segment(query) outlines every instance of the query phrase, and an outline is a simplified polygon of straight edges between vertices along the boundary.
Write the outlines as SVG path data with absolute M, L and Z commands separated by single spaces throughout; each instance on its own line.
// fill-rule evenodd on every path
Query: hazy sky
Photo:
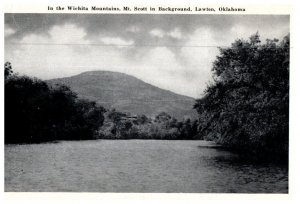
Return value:
M 262 39 L 271 38 L 281 38 L 289 33 L 289 16 L 255 15 L 131 15 L 100 14 L 5 14 L 5 61 L 10 61 L 15 72 L 46 79 L 75 75 L 85 71 L 96 70 L 106 70 L 127 73 L 154 85 L 177 93 L 195 97 L 200 97 L 207 84 L 211 79 L 211 73 L 212 63 L 218 53 L 218 46 L 229 46 L 235 39 L 240 38 L 246 39 L 258 31 Z

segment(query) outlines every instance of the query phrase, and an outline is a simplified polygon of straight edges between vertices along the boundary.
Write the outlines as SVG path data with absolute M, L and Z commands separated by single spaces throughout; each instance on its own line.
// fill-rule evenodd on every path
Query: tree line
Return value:
M 180 121 L 163 112 L 159 114 L 153 119 L 144 115 L 140 115 L 136 116 L 131 114 L 119 112 L 115 110 L 107 110 L 92 101 L 84 100 L 77 97 L 77 94 L 68 87 L 64 85 L 49 85 L 44 81 L 39 79 L 26 76 L 20 76 L 13 73 L 11 64 L 8 61 L 5 65 L 5 143 L 36 143 L 59 140 L 75 140 L 98 139 L 194 139 L 197 133 L 197 121 L 191 121 L 191 119 Z
M 115 109 L 109 110 L 105 113 L 105 118 L 104 123 L 100 130 L 99 134 L 99 138 L 106 139 L 160 139 L 177 140 L 181 140 L 200 139 L 197 135 L 198 131 L 198 120 L 191 120 L 189 117 L 182 121 L 179 121 L 175 118 L 164 112 L 160 113 L 153 118 L 142 115 L 134 115 L 122 113 L 117 111 Z

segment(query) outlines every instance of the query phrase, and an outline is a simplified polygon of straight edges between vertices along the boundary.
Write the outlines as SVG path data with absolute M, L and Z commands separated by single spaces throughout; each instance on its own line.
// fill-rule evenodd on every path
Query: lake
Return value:
M 288 193 L 288 168 L 282 166 L 245 163 L 239 160 L 237 155 L 228 151 L 218 148 L 211 142 L 199 141 L 137 140 L 94 140 L 92 141 L 64 141 L 57 143 L 53 143 L 22 145 L 5 145 L 5 191 L 40 192 L 158 192 L 162 193 L 175 192 L 198 193 Z

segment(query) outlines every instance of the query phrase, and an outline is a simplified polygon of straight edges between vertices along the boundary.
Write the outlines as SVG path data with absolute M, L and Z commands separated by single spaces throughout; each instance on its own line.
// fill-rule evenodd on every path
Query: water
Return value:
M 149 140 L 98 140 L 96 141 L 65 141 L 58 143 L 23 145 L 5 145 L 5 191 L 46 192 L 158 192 L 219 193 L 288 193 L 288 168 L 271 165 L 262 165 L 239 162 L 237 155 L 214 147 L 213 143 L 202 141 L 171 141 Z

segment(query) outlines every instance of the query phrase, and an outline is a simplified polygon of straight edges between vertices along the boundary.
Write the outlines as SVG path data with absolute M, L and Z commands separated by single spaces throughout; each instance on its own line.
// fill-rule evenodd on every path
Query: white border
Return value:
M 299 110 L 300 101 L 299 96 L 299 79 L 300 75 L 299 70 L 299 63 L 297 57 L 299 58 L 299 13 L 297 1 L 285 0 L 264 0 L 263 2 L 258 0 L 247 1 L 242 4 L 240 0 L 234 0 L 228 1 L 222 0 L 198 1 L 195 0 L 191 1 L 151 0 L 151 4 L 147 1 L 102 0 L 101 2 L 93 0 L 86 1 L 72 0 L 73 1 L 51 0 L 40 1 L 34 0 L 4 0 L 1 9 L 1 45 L 3 46 L 4 32 L 4 12 L 45 12 L 43 5 L 61 5 L 65 4 L 80 5 L 166 5 L 198 5 L 203 6 L 216 4 L 222 6 L 244 6 L 249 9 L 252 5 L 256 9 L 251 10 L 252 14 L 265 14 L 269 13 L 276 14 L 287 11 L 285 6 L 291 6 L 291 39 L 291 46 L 290 97 L 290 155 L 289 184 L 289 194 L 148 194 L 137 194 L 133 193 L 129 194 L 93 193 L 1 193 L 1 199 L 2 203 L 27 203 L 27 201 L 31 203 L 76 203 L 111 203 L 179 203 L 185 202 L 192 203 L 206 202 L 219 203 L 251 203 L 255 202 L 270 203 L 296 202 L 300 200 L 298 191 L 299 185 L 299 150 L 300 138 L 298 121 L 300 117 Z M 1 141 L 1 166 L 0 170 L 2 174 L 1 179 L 1 192 L 4 192 L 4 155 L 4 145 Z M 4 122 L 4 100 L 1 100 L 1 133 L 3 142 Z M 1 96 L 4 97 L 3 76 L 2 74 L 0 80 L 1 88 Z M 3 65 L 4 47 L 1 48 L 1 60 Z

